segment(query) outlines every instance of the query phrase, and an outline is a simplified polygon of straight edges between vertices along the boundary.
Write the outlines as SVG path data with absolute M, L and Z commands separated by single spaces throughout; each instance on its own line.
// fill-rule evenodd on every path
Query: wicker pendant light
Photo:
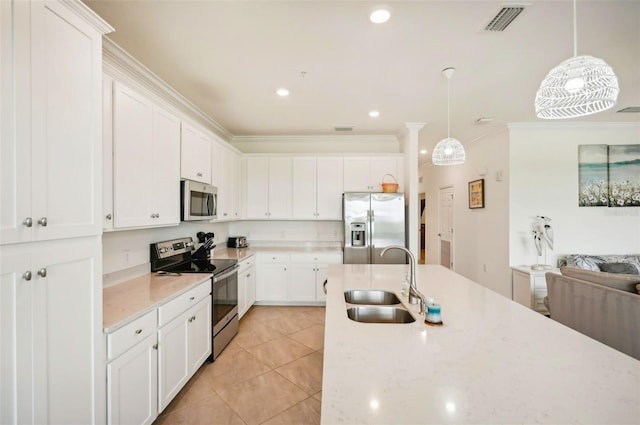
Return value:
M 447 104 L 448 108 L 447 113 L 447 138 L 441 140 L 436 146 L 432 154 L 432 163 L 435 165 L 455 165 L 464 163 L 465 159 L 465 151 L 463 145 L 458 140 L 450 137 L 450 92 L 449 88 L 450 80 L 455 72 L 455 68 L 451 67 L 443 69 L 442 73 L 447 79 L 447 95 L 448 99 Z
M 536 95 L 535 106 L 537 117 L 545 119 L 558 119 L 573 118 L 597 113 L 609 109 L 615 105 L 619 91 L 617 78 L 611 67 L 601 59 L 586 55 L 577 56 L 577 39 L 576 0 L 573 0 L 574 29 L 574 57 L 570 58 L 551 70 L 541 84 Z

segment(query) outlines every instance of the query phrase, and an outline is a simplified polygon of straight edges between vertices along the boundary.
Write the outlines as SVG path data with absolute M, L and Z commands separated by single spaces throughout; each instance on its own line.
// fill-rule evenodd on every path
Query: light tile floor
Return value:
M 215 362 L 203 365 L 154 423 L 158 425 L 187 424 L 191 425 L 204 424 L 212 425 L 223 424 L 267 425 L 288 424 L 320 424 L 325 307 L 293 307 L 253 306 L 240 321 L 239 332 Z

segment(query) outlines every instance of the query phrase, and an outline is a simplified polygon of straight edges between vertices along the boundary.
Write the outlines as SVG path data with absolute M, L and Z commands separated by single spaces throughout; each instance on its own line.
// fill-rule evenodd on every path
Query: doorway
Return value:
M 454 190 L 453 186 L 439 188 L 438 233 L 438 239 L 439 237 L 438 250 L 439 264 L 453 270 L 453 262 L 452 258 L 453 248 L 453 208 Z
M 420 222 L 419 227 L 420 243 L 420 249 L 419 264 L 426 264 L 426 204 L 425 193 L 419 193 L 420 211 Z

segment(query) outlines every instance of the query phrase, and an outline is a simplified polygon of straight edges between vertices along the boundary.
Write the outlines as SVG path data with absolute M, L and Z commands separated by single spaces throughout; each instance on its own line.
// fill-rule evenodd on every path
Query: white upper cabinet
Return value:
M 292 159 L 288 157 L 248 157 L 247 162 L 247 218 L 258 219 L 290 219 L 292 214 Z
M 212 184 L 212 141 L 193 127 L 182 121 L 181 148 L 181 169 L 180 176 L 185 179 L 194 180 L 208 184 Z
M 146 97 L 119 82 L 115 82 L 113 101 L 113 185 L 114 207 L 113 219 L 115 228 L 123 228 L 178 224 L 180 220 L 179 213 L 179 189 L 180 121 L 176 116 L 154 104 Z
M 180 121 L 176 116 L 154 104 L 153 113 L 153 149 L 152 154 L 153 162 L 152 170 L 153 174 L 152 195 L 152 211 L 155 215 L 152 225 L 164 225 L 179 224 L 180 220 L 180 163 L 178 159 L 180 152 Z
M 0 127 L 2 132 L 0 157 L 2 170 L 0 238 L 2 244 L 35 240 L 46 240 L 99 234 L 101 230 L 101 136 L 101 32 L 60 2 L 15 2 L 3 1 L 1 7 L 1 121 Z
M 238 208 L 236 204 L 236 191 L 238 191 L 240 187 L 240 183 L 237 178 L 239 174 L 235 171 L 238 164 L 237 159 L 238 155 L 230 149 L 224 148 L 223 151 L 222 182 L 221 186 L 222 190 L 222 198 L 219 199 L 219 205 L 222 209 L 222 213 L 218 218 L 227 219 L 238 219 Z
M 153 106 L 150 100 L 119 82 L 116 82 L 114 88 L 114 115 L 113 120 L 114 132 L 114 219 L 115 227 L 121 228 L 143 226 L 150 222 L 152 193 L 151 189 L 153 176 L 152 170 L 153 126 Z
M 102 218 L 102 224 L 103 230 L 108 231 L 113 229 L 113 93 L 114 79 L 105 74 L 103 78 L 102 92 L 103 130 L 102 140 L 103 152 L 102 161 L 103 165 L 102 194 L 102 207 L 103 211 Z
M 218 188 L 218 201 L 217 220 L 235 220 L 239 218 L 239 204 L 237 201 L 237 192 L 239 192 L 241 184 L 239 179 L 240 155 L 228 148 L 224 142 L 214 142 L 212 152 L 212 184 Z
M 293 159 L 292 169 L 293 175 L 293 182 L 292 186 L 293 194 L 293 218 L 305 220 L 317 219 L 316 197 L 317 193 L 316 157 L 299 157 Z
M 341 202 L 343 190 L 343 158 L 317 157 L 295 157 L 293 161 L 293 219 L 341 220 Z
M 386 157 L 344 157 L 344 192 L 382 192 L 381 184 L 383 180 L 390 183 L 395 182 L 392 178 L 385 175 L 390 174 L 396 178 L 400 186 L 398 191 L 402 191 L 401 177 L 399 174 L 402 168 L 399 164 L 399 158 L 395 155 Z

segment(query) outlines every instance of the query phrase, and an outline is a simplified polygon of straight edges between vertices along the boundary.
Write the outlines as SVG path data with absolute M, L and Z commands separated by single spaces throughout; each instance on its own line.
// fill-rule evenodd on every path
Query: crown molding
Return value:
M 176 90 L 123 49 L 109 38 L 105 36 L 103 40 L 103 68 L 106 73 L 118 80 L 129 80 L 184 114 L 228 142 L 233 138 L 232 134 Z
M 398 143 L 398 137 L 391 135 L 282 135 L 278 136 L 264 135 L 256 135 L 252 136 L 233 136 L 230 143 L 241 143 L 245 142 L 256 143 L 320 143 L 383 143 Z
M 92 10 L 79 0 L 59 0 L 60 3 L 74 12 L 100 32 L 102 35 L 109 33 L 114 32 L 114 28 L 110 25 Z
M 570 129 L 583 128 L 617 128 L 615 127 L 624 128 L 636 128 L 640 127 L 640 122 L 559 122 L 516 122 L 514 123 L 508 123 L 507 126 L 510 130 L 513 129 L 559 129 L 566 128 Z

